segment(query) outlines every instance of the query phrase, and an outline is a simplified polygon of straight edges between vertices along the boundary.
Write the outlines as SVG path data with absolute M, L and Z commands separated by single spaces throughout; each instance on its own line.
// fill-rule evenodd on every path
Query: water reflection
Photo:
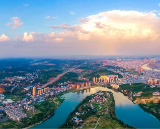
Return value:
M 77 92 L 77 95 L 81 94 L 80 93 L 79 89 Z

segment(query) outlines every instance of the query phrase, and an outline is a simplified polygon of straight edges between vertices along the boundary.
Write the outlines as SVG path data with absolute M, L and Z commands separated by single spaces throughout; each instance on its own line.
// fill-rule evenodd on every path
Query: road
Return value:
M 52 80 L 43 85 L 42 88 L 44 88 L 58 80 L 60 79 L 58 78 L 60 78 L 67 73 L 72 71 L 79 67 L 80 66 L 82 65 L 79 65 L 66 71 L 60 74 Z

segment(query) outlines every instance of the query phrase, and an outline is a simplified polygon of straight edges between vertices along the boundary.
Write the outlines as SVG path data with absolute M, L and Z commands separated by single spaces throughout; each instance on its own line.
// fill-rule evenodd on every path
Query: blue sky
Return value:
M 160 55 L 159 47 L 160 37 L 160 1 L 158 0 L 94 0 L 0 0 L 0 57 L 44 56 L 67 55 L 148 55 Z
M 160 1 L 156 0 L 150 1 L 152 0 L 133 0 L 135 1 L 127 0 L 6 0 L 4 1 L 0 1 L 0 16 L 3 20 L 0 20 L 0 35 L 4 33 L 9 36 L 12 37 L 16 36 L 17 34 L 21 34 L 25 32 L 40 32 L 49 33 L 53 31 L 53 29 L 48 27 L 48 25 L 57 25 L 61 24 L 66 23 L 70 25 L 79 24 L 78 19 L 84 17 L 85 17 L 110 10 L 133 10 L 145 12 L 146 11 L 159 10 L 160 8 L 158 4 Z M 13 31 L 11 31 L 11 27 L 10 26 L 6 26 L 6 22 L 7 23 L 11 22 L 11 17 L 19 17 L 23 24 L 24 25 L 19 28 L 17 28 Z M 45 18 L 46 16 L 57 17 L 56 19 L 47 19 Z M 71 15 L 70 13 L 71 11 L 75 12 L 75 15 Z M 24 4 L 28 4 L 28 6 L 24 6 Z

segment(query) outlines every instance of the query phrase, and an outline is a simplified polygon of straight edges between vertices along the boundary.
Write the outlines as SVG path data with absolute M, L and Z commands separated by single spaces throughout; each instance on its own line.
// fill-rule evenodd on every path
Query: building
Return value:
M 38 90 L 38 95 L 41 95 L 41 90 Z
M 48 88 L 47 86 L 47 92 L 51 91 L 50 90 L 49 86 Z
M 44 93 L 47 92 L 47 88 L 44 88 Z
M 36 96 L 36 87 L 33 87 L 33 90 L 32 95 L 35 96 Z
M 106 76 L 100 76 L 100 77 L 95 79 L 95 82 L 104 83 L 108 83 L 117 82 L 118 80 L 118 75 L 110 75 Z
M 84 88 L 84 83 L 81 83 L 81 88 Z
M 88 83 L 86 81 L 85 86 L 88 87 Z
M 88 86 L 91 87 L 91 83 L 89 81 Z
M 142 66 L 139 66 L 139 72 L 141 73 L 143 70 Z
M 44 90 L 45 89 L 41 89 L 41 94 L 43 94 Z
M 95 76 L 93 79 L 93 82 L 97 81 L 96 80 Z
M 80 89 L 80 85 L 78 83 L 77 85 L 77 89 Z
M 72 88 L 76 88 L 76 84 L 72 84 Z

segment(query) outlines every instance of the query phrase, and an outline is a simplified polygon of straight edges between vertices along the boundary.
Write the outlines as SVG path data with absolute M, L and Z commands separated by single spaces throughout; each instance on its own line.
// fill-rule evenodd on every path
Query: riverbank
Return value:
M 48 98 L 44 101 L 40 103 L 36 103 L 34 104 L 35 108 L 35 110 L 33 114 L 32 113 L 27 115 L 28 116 L 20 121 L 14 121 L 10 119 L 7 121 L 0 123 L 0 128 L 30 128 L 45 121 L 53 116 L 55 111 L 56 111 L 56 109 L 62 104 L 65 99 L 60 96 L 62 95 L 59 95 L 53 98 Z
M 54 110 L 50 110 L 48 111 L 49 113 L 48 112 L 49 115 L 45 117 L 47 118 L 43 118 L 45 119 L 41 121 L 27 127 L 24 128 L 27 128 L 25 129 L 30 128 L 34 126 L 42 123 L 43 122 L 44 122 L 49 119 L 54 115 L 54 113 L 64 101 L 66 99 L 61 97 L 63 96 L 63 95 L 67 93 L 67 91 L 65 91 L 61 93 L 55 96 L 57 97 L 51 99 L 53 99 L 53 103 L 57 106 L 56 107 Z
M 44 122 L 53 116 L 55 111 L 56 111 L 57 108 L 58 110 L 58 107 L 62 104 L 65 99 L 66 98 L 62 98 L 63 95 L 71 92 L 73 93 L 76 92 L 89 89 L 90 88 L 92 87 L 87 87 L 89 88 L 79 89 L 80 90 L 74 89 L 70 89 L 60 93 L 61 94 L 56 95 L 57 101 L 53 100 L 56 105 L 57 103 L 57 105 L 56 109 L 53 111 L 51 111 L 51 114 L 47 116 L 44 120 L 36 123 L 27 127 L 26 127 L 22 129 L 27 129 L 35 126 Z M 98 86 L 94 86 L 91 88 L 96 87 Z
M 129 100 L 130 100 L 134 103 L 138 105 L 141 109 L 150 114 L 154 116 L 160 121 L 160 110 L 159 108 L 160 104 L 159 102 L 160 98 L 156 96 L 153 96 L 152 92 L 153 93 L 160 90 L 160 88 L 151 88 L 149 85 L 137 83 L 138 84 L 134 83 L 136 84 L 128 85 L 130 84 L 122 85 L 120 87 L 119 92 L 123 93 L 123 95 L 127 96 Z M 134 95 L 133 97 L 133 94 L 137 94 L 139 95 Z
M 86 97 L 83 101 L 81 101 L 75 109 L 71 112 L 66 121 L 60 128 L 82 128 L 80 127 L 87 128 L 96 128 L 94 127 L 101 128 L 132 128 L 132 127 L 126 124 L 125 124 L 120 120 L 118 120 L 115 114 L 115 103 L 114 98 L 112 92 L 105 91 L 101 92 L 103 91 L 96 93 Z

